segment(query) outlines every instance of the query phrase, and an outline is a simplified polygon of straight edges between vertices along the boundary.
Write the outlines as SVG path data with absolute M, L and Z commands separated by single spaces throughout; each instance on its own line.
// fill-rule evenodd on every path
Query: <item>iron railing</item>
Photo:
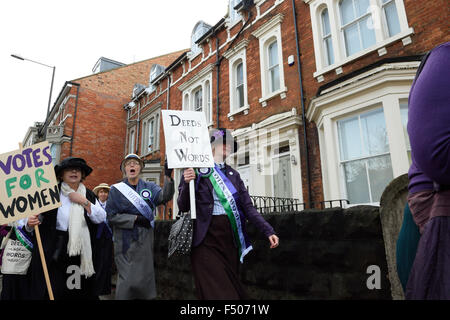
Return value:
M 332 200 L 322 201 L 320 202 L 321 206 L 321 210 L 322 209 L 337 207 L 344 208 L 343 204 L 350 204 L 350 201 L 346 199 L 334 199 L 336 200 Z
M 253 204 L 256 208 L 261 214 L 266 214 L 278 212 L 301 211 L 305 209 L 305 203 L 301 203 L 299 199 L 287 198 L 274 197 L 264 196 L 250 196 L 251 200 L 252 200 Z

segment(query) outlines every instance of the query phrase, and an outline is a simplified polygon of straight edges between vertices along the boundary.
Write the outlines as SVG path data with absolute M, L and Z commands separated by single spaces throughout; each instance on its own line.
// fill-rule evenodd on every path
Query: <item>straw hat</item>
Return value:
M 102 183 L 100 184 L 93 189 L 93 193 L 94 192 L 96 196 L 98 196 L 98 192 L 102 189 L 108 189 L 109 192 L 110 186 L 106 183 Z

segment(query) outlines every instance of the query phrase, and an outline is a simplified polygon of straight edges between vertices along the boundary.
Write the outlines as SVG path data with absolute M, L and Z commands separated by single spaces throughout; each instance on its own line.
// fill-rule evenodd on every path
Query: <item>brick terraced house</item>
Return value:
M 450 40 L 448 12 L 450 4 L 445 0 L 422 1 L 400 0 L 229 0 L 228 12 L 215 25 L 209 25 L 201 20 L 192 28 L 191 49 L 75 80 L 65 85 L 44 126 L 57 161 L 72 153 L 86 158 L 98 170 L 89 182 L 91 186 L 101 182 L 113 183 L 122 176 L 117 165 L 125 154 L 135 152 L 145 159 L 144 179 L 160 183 L 165 155 L 164 135 L 161 119 L 161 109 L 204 111 L 210 127 L 225 127 L 232 130 L 241 147 L 230 163 L 238 170 L 258 206 L 285 205 L 283 209 L 319 208 L 340 205 L 379 204 L 381 193 L 391 180 L 407 172 L 410 164 L 410 149 L 406 129 L 409 91 L 421 59 L 425 53 L 437 45 Z M 120 90 L 108 85 L 118 73 L 128 81 Z M 159 213 L 160 218 L 174 217 L 177 210 L 175 200 L 164 213 Z M 180 170 L 174 170 L 176 186 L 181 176 Z

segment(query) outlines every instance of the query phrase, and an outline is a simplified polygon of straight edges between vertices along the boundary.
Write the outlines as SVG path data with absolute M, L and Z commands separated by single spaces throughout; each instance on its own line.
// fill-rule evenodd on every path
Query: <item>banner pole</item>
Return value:
M 192 179 L 189 183 L 190 201 L 190 207 L 191 219 L 196 219 L 196 212 L 195 193 L 195 181 L 193 180 Z
M 47 266 L 43 250 L 41 239 L 39 230 L 38 225 L 35 225 L 34 229 L 39 250 L 42 265 L 45 279 L 47 288 L 49 295 L 50 300 L 54 300 L 54 298 L 51 285 L 47 268 Z

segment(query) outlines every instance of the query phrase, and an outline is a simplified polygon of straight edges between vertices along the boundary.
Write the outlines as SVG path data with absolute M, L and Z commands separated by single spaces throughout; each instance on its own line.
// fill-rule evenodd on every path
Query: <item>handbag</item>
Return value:
M 2 274 L 25 275 L 31 262 L 32 252 L 28 249 L 18 240 L 14 240 L 9 237 L 14 228 L 13 227 L 7 237 L 6 236 L 1 246 L 4 250 L 2 258 L 1 271 Z
M 177 221 L 172 224 L 169 235 L 168 240 L 168 257 L 170 258 L 173 254 L 180 255 L 186 255 L 190 253 L 192 243 L 193 233 L 193 222 L 190 213 L 184 213 Z

